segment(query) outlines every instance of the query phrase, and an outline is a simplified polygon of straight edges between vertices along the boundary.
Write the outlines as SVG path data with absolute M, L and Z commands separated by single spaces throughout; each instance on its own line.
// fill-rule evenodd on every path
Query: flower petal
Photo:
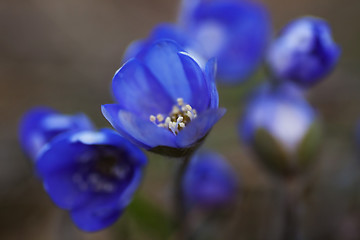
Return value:
M 141 52 L 147 45 L 148 44 L 146 40 L 135 40 L 130 43 L 125 51 L 122 61 L 124 63 L 128 61 L 132 58 L 133 58 Z
M 205 67 L 205 75 L 207 79 L 208 88 L 210 93 L 210 108 L 218 108 L 219 104 L 219 97 L 217 89 L 215 80 L 217 63 L 215 58 L 211 58 L 207 63 Z
M 71 137 L 75 132 L 69 132 L 60 135 L 54 138 L 49 144 L 45 145 L 39 154 L 36 163 L 36 170 L 39 176 L 43 178 L 53 174 L 53 172 L 64 170 L 71 166 L 73 164 L 77 157 L 81 156 L 83 152 L 89 149 L 89 146 L 79 143 L 71 143 Z
M 54 203 L 59 207 L 63 209 L 72 209 L 80 206 L 88 201 L 91 197 L 91 193 L 87 191 L 80 190 L 78 184 L 75 183 L 73 179 L 74 179 L 75 170 L 67 169 L 66 170 L 55 172 L 46 176 L 44 179 L 44 187 Z
M 132 141 L 137 145 L 147 149 L 147 150 L 157 146 L 165 146 L 176 147 L 175 140 L 175 136 L 171 132 L 166 129 L 157 126 L 149 120 L 137 116 L 133 113 L 127 111 L 123 109 L 117 104 L 108 104 L 102 106 L 102 112 L 104 116 L 119 133 Z
M 205 77 L 202 70 L 193 58 L 189 54 L 182 52 L 178 54 L 183 64 L 183 68 L 187 77 L 192 93 L 191 99 L 188 103 L 199 112 L 199 113 L 208 108 L 210 99 L 208 85 Z
M 71 211 L 71 217 L 77 227 L 84 231 L 91 232 L 98 231 L 103 229 L 115 223 L 122 213 L 122 211 L 114 211 L 111 215 L 104 217 L 100 215 L 95 211 L 94 212 L 91 208 L 83 207 L 81 208 L 75 209 Z
M 170 112 L 173 104 L 173 101 L 161 84 L 156 79 L 137 59 L 131 59 L 120 68 L 114 76 L 112 85 L 113 93 L 120 107 L 125 110 L 130 111 L 147 118 L 151 115 L 155 115 L 159 113 L 166 113 Z
M 191 98 L 192 90 L 189 84 L 190 79 L 188 79 L 184 70 L 182 61 L 177 53 L 183 51 L 175 42 L 168 40 L 163 40 L 155 43 L 149 48 L 145 51 L 143 55 L 139 56 L 139 59 L 144 62 L 150 71 L 158 80 L 163 87 L 167 90 L 169 94 L 172 98 L 175 104 L 177 98 L 183 98 L 185 102 L 190 103 Z
M 187 125 L 181 132 L 177 135 L 176 142 L 179 147 L 187 147 L 195 143 L 205 136 L 210 130 L 215 123 L 225 114 L 226 110 L 227 109 L 221 108 L 217 108 L 219 109 L 210 109 L 204 112 Z
M 136 190 L 137 190 L 142 179 L 142 169 L 137 168 L 134 173 L 131 182 L 123 184 L 124 188 L 119 187 L 119 190 L 110 194 L 102 194 L 96 195 L 86 204 L 85 204 L 80 208 L 71 211 L 71 215 L 73 220 L 80 229 L 87 231 L 96 231 L 106 227 L 114 223 L 118 218 L 121 214 L 124 208 L 128 206 L 131 201 Z

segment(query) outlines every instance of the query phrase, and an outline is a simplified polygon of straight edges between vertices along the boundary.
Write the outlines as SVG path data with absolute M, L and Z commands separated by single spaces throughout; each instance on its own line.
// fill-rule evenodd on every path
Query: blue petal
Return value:
M 155 115 L 159 113 L 166 113 L 170 112 L 173 104 L 173 102 L 171 98 L 164 89 L 149 71 L 136 59 L 132 59 L 124 64 L 114 76 L 112 85 L 113 93 L 121 108 L 128 111 L 134 112 L 142 117 L 147 118 L 151 115 Z
M 101 215 L 99 216 L 97 212 L 94 212 L 91 208 L 83 207 L 84 208 L 80 208 L 73 210 L 70 212 L 72 220 L 73 220 L 77 227 L 84 231 L 91 232 L 98 231 L 103 229 L 115 223 L 122 213 L 121 211 L 114 211 L 110 216 L 102 217 Z
M 137 145 L 146 149 L 150 149 L 157 146 L 163 146 L 176 147 L 175 141 L 175 137 L 169 130 L 157 126 L 149 120 L 141 118 L 141 117 L 120 108 L 120 106 L 116 104 L 108 104 L 102 106 L 102 112 L 104 116 L 119 133 L 132 141 Z
M 56 111 L 50 108 L 42 107 L 37 107 L 30 110 L 22 117 L 19 128 L 19 139 L 22 147 L 29 156 L 34 159 L 37 154 L 44 144 L 45 145 L 49 139 L 46 139 L 44 135 L 40 124 L 43 119 L 50 115 L 58 113 Z
M 225 114 L 226 110 L 227 109 L 221 108 L 217 108 L 219 109 L 210 109 L 204 112 L 192 121 L 177 135 L 176 142 L 179 147 L 186 147 L 190 146 L 198 141 L 206 135 L 210 130 L 215 123 Z
M 182 61 L 177 53 L 183 51 L 175 42 L 171 41 L 159 41 L 154 44 L 149 48 L 146 51 L 143 56 L 139 57 L 144 63 L 150 71 L 167 91 L 172 98 L 175 104 L 177 98 L 183 98 L 185 102 L 190 103 L 192 92 L 192 90 L 189 84 L 190 79 L 188 79 L 184 70 Z
M 191 44 L 191 41 L 184 31 L 182 31 L 177 25 L 165 23 L 161 23 L 156 26 L 153 30 L 150 37 L 152 41 L 163 40 L 171 40 L 175 42 L 180 46 L 183 48 L 185 48 Z
M 191 89 L 192 89 L 192 94 L 191 99 L 188 103 L 200 113 L 204 110 L 208 108 L 209 104 L 210 98 L 211 97 L 209 93 L 208 84 L 203 72 L 193 58 L 191 58 L 188 54 L 184 53 L 179 53 L 179 57 L 183 63 L 183 67 Z
M 127 48 L 124 54 L 122 62 L 124 63 L 138 55 L 148 44 L 149 43 L 145 40 L 138 40 L 131 42 Z
M 44 187 L 54 203 L 59 207 L 65 209 L 72 209 L 80 206 L 90 200 L 92 196 L 90 192 L 80 190 L 78 184 L 74 183 L 73 179 L 76 169 L 67 169 L 49 174 L 44 178 Z
M 267 43 L 270 38 L 271 28 L 268 14 L 262 5 L 249 1 L 218 1 L 206 2 L 202 1 L 194 10 L 188 22 L 187 27 L 190 32 L 199 42 L 203 42 L 204 49 L 204 53 L 210 53 L 209 57 L 217 57 L 218 61 L 218 78 L 225 83 L 235 83 L 246 79 L 255 71 L 261 62 Z M 209 31 L 209 35 L 218 32 L 216 39 L 223 39 L 219 42 L 211 42 L 210 37 L 202 37 L 200 33 L 204 31 Z M 209 26 L 214 26 L 216 24 L 218 31 L 205 30 Z
M 109 194 L 111 195 L 104 194 L 94 195 L 89 201 L 80 208 L 71 211 L 71 215 L 73 220 L 80 229 L 87 231 L 96 231 L 106 227 L 114 223 L 118 218 L 121 214 L 124 208 L 126 208 L 131 201 L 136 190 L 137 190 L 142 179 L 142 169 L 137 168 L 134 173 L 131 182 L 119 191 Z
M 45 145 L 39 154 L 36 163 L 36 170 L 40 177 L 44 178 L 51 175 L 55 172 L 67 169 L 67 168 L 72 167 L 76 160 L 84 151 L 89 150 L 89 146 L 87 146 L 81 143 L 72 143 L 71 139 L 74 133 L 75 132 L 69 132 L 60 135 L 54 138 L 49 144 Z
M 207 80 L 208 87 L 210 95 L 210 108 L 218 108 L 219 104 L 219 97 L 217 89 L 215 80 L 216 70 L 216 60 L 217 59 L 213 58 L 209 60 L 205 67 L 205 73 Z
M 69 115 L 60 114 L 53 110 L 49 108 L 38 107 L 33 109 L 26 113 L 22 120 L 20 124 L 20 140 L 24 149 L 34 162 L 36 157 L 44 145 L 51 141 L 55 137 L 60 134 L 68 131 L 83 130 L 88 130 L 94 128 L 92 123 L 85 114 Z

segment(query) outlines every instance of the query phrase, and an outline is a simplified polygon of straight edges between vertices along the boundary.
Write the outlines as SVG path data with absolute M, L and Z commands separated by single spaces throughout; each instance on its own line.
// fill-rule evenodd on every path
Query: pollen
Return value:
M 162 127 L 167 129 L 173 133 L 175 135 L 177 135 L 181 130 L 185 128 L 187 124 L 197 117 L 197 111 L 188 104 L 184 102 L 183 98 L 178 98 L 177 100 L 177 104 L 173 106 L 171 111 L 168 116 L 164 116 L 163 114 L 151 115 L 150 114 L 149 120 L 155 124 L 159 127 Z

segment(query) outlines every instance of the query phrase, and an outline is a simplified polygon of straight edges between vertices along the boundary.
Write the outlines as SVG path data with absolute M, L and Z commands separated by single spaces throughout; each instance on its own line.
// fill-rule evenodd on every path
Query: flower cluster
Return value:
M 214 126 L 227 111 L 219 106 L 219 96 L 216 84 L 216 79 L 225 83 L 238 83 L 250 77 L 264 60 L 269 71 L 269 83 L 260 86 L 249 100 L 238 129 L 242 140 L 256 152 L 263 163 L 282 176 L 292 176 L 303 171 L 311 165 L 319 138 L 319 128 L 317 113 L 306 100 L 303 92 L 305 88 L 314 85 L 336 66 L 340 50 L 332 39 L 329 27 L 324 20 L 311 17 L 301 18 L 289 24 L 267 49 L 271 33 L 271 26 L 268 13 L 262 5 L 252 1 L 222 0 L 183 0 L 177 24 L 161 24 L 155 27 L 147 38 L 133 42 L 125 52 L 122 65 L 116 72 L 112 80 L 112 94 L 116 103 L 101 105 L 101 112 L 117 132 L 107 129 L 97 130 L 85 114 L 65 115 L 49 108 L 35 108 L 26 113 L 20 124 L 20 142 L 25 152 L 32 160 L 37 175 L 43 183 L 46 191 L 57 206 L 68 211 L 75 224 L 84 231 L 98 231 L 113 224 L 129 204 L 140 184 L 147 158 L 140 148 L 162 155 L 176 158 L 181 164 L 178 188 L 180 209 L 189 210 L 183 206 L 207 209 L 223 207 L 234 201 L 238 188 L 237 176 L 221 155 L 213 152 L 196 152 Z
M 281 175 L 291 175 L 301 172 L 309 166 L 316 151 L 321 128 L 315 110 L 309 105 L 305 99 L 303 91 L 315 84 L 333 69 L 339 57 L 340 49 L 332 39 L 330 28 L 324 20 L 312 17 L 303 17 L 292 22 L 283 29 L 278 37 L 272 42 L 267 54 L 267 65 L 270 71 L 270 83 L 259 88 L 249 101 L 239 128 L 242 139 L 255 150 L 264 164 Z

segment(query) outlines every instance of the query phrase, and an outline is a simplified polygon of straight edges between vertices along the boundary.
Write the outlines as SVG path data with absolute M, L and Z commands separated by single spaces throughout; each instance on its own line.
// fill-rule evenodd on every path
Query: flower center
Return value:
M 167 128 L 170 131 L 175 135 L 176 135 L 190 122 L 195 118 L 197 117 L 197 111 L 194 109 L 188 104 L 184 103 L 183 99 L 182 98 L 178 98 L 177 100 L 177 104 L 173 106 L 172 110 L 168 116 L 166 117 L 165 118 L 163 114 L 157 114 L 156 116 L 152 115 L 150 115 L 150 121 L 157 125 L 159 127 Z
M 121 184 L 123 182 L 127 181 L 127 179 L 131 178 L 132 173 L 132 169 L 126 161 L 121 161 L 121 153 L 117 151 L 112 151 L 112 150 L 99 147 L 97 151 L 88 153 L 90 156 L 84 156 L 90 161 L 84 162 L 80 162 L 78 167 L 78 171 L 73 174 L 73 180 L 78 186 L 80 190 L 85 191 L 92 191 L 98 193 L 110 193 L 115 191 Z

